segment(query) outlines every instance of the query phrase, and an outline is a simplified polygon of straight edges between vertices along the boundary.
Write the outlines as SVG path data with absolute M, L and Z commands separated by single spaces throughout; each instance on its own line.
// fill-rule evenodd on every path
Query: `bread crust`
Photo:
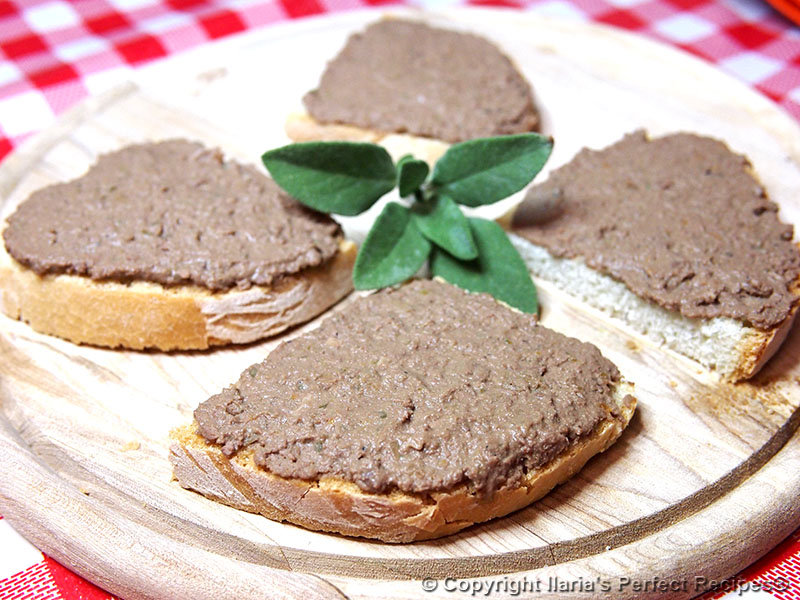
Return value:
M 344 124 L 322 124 L 306 113 L 298 112 L 289 115 L 285 123 L 285 132 L 290 139 L 295 142 L 324 141 L 351 141 L 375 143 L 384 147 L 395 161 L 408 153 L 432 165 L 446 152 L 450 144 L 440 140 L 407 134 L 391 133 L 377 131 Z
M 129 284 L 107 281 L 95 281 L 87 277 L 72 275 L 41 275 L 15 261 L 3 249 L 0 253 L 0 310 L 11 318 L 27 322 L 34 330 L 78 343 L 116 348 L 174 350 L 204 349 L 216 345 L 247 343 L 276 334 L 293 325 L 309 320 L 352 291 L 352 270 L 356 253 L 355 243 L 342 239 L 336 254 L 322 265 L 283 277 L 270 286 L 255 286 L 249 289 L 214 292 L 196 285 L 166 286 L 138 280 Z
M 235 508 L 263 515 L 273 520 L 286 521 L 314 530 L 371 538 L 393 543 L 402 543 L 436 538 L 451 534 L 471 525 L 509 514 L 530 504 L 548 493 L 552 488 L 573 476 L 594 455 L 605 450 L 616 441 L 631 419 L 636 405 L 632 384 L 622 381 L 614 392 L 619 414 L 611 414 L 588 436 L 575 442 L 563 453 L 545 466 L 528 472 L 520 485 L 500 488 L 491 499 L 480 499 L 461 485 L 450 491 L 425 494 L 409 494 L 397 490 L 384 494 L 366 493 L 351 482 L 328 477 L 313 481 L 283 478 L 256 466 L 251 451 L 244 450 L 229 458 L 225 457 L 217 445 L 209 443 L 197 433 L 196 422 L 171 431 L 170 459 L 174 469 L 174 476 L 183 487 Z
M 736 365 L 729 378 L 733 382 L 751 378 L 772 358 L 786 338 L 793 325 L 800 303 L 800 277 L 791 285 L 791 291 L 796 300 L 790 312 L 782 322 L 771 330 L 764 331 L 753 328 L 753 335 L 744 338 L 738 348 L 739 353 Z
M 780 324 L 769 330 L 763 330 L 751 327 L 744 327 L 746 333 L 742 337 L 736 348 L 733 362 L 734 366 L 726 372 L 719 372 L 718 375 L 724 380 L 734 382 L 745 380 L 755 376 L 759 371 L 777 351 L 787 336 L 793 325 L 800 303 L 800 277 L 793 282 L 790 291 L 796 300 L 790 312 Z M 511 225 L 515 208 L 514 207 L 496 220 L 507 232 L 514 234 Z M 614 317 L 609 317 L 629 325 L 634 325 Z M 532 241 L 524 240 L 532 246 L 537 246 Z M 532 271 L 534 277 L 539 276 Z M 633 295 L 633 291 L 627 290 Z M 658 305 L 651 302 L 654 306 Z

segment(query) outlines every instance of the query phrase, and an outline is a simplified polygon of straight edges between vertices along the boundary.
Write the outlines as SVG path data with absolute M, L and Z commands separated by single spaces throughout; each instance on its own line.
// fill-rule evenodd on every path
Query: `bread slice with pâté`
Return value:
M 751 378 L 776 351 L 792 325 L 800 299 L 800 251 L 793 237 L 793 227 L 780 221 L 777 205 L 771 201 L 747 158 L 731 151 L 722 141 L 694 134 L 678 133 L 652 139 L 639 130 L 603 150 L 581 150 L 569 163 L 551 173 L 546 181 L 531 188 L 510 219 L 510 237 L 536 278 L 612 316 L 615 320 L 678 353 L 687 356 L 728 381 Z
M 37 190 L 10 215 L 3 231 L 4 247 L 0 255 L 0 308 L 8 316 L 28 322 L 33 329 L 78 343 L 137 349 L 202 349 L 215 345 L 252 342 L 312 318 L 351 292 L 355 245 L 344 239 L 340 227 L 328 217 L 307 209 L 281 191 L 273 181 L 252 167 L 224 160 L 221 152 L 184 139 L 133 145 L 102 156 L 81 178 Z
M 525 507 L 577 472 L 592 456 L 607 449 L 619 437 L 636 409 L 631 386 L 594 346 L 546 329 L 534 316 L 518 312 L 484 294 L 471 294 L 444 282 L 419 280 L 363 297 L 324 320 L 318 328 L 279 345 L 264 361 L 246 369 L 237 382 L 198 406 L 193 422 L 172 432 L 171 461 L 179 484 L 230 506 L 317 530 L 397 542 L 436 538 Z
M 382 144 L 396 158 L 408 153 L 433 164 L 451 144 L 477 138 L 537 131 L 540 120 L 530 85 L 511 60 L 493 43 L 478 35 L 430 26 L 419 21 L 396 18 L 385 18 L 352 35 L 336 57 L 328 63 L 317 87 L 303 97 L 304 111 L 288 116 L 286 134 L 295 141 L 334 140 L 364 141 Z

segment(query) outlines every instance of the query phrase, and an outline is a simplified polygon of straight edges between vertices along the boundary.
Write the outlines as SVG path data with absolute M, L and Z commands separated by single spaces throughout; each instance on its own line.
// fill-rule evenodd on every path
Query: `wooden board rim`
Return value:
M 790 439 L 781 441 L 776 434 L 760 452 L 771 457 L 752 473 L 733 472 L 724 478 L 726 489 L 718 498 L 736 506 L 749 520 L 754 517 L 745 507 L 756 502 L 762 507 L 761 535 L 754 536 L 745 525 L 746 518 L 736 519 L 730 509 L 708 504 L 678 518 L 661 530 L 645 532 L 608 550 L 595 539 L 590 542 L 595 552 L 576 557 L 553 552 L 552 561 L 543 565 L 531 565 L 521 554 L 513 569 L 491 567 L 479 575 L 466 571 L 460 571 L 454 561 L 443 560 L 448 569 L 416 573 L 405 569 L 407 561 L 382 561 L 381 575 L 401 586 L 406 589 L 416 579 L 474 578 L 502 574 L 537 573 L 551 567 L 588 563 L 602 550 L 607 558 L 630 544 L 634 547 L 657 543 L 659 539 L 685 535 L 685 529 L 695 530 L 687 521 L 711 522 L 721 517 L 735 525 L 721 535 L 704 540 L 713 560 L 701 571 L 711 580 L 720 581 L 731 575 L 728 560 L 736 560 L 738 545 L 745 543 L 758 549 L 759 554 L 769 550 L 776 536 L 781 539 L 793 531 L 800 522 L 800 505 L 795 501 L 800 495 L 800 484 L 796 480 L 793 486 L 770 486 L 772 477 L 800 467 L 800 434 L 796 430 L 800 417 L 800 411 L 796 411 L 780 432 Z M 127 564 L 125 559 L 113 564 L 120 580 L 108 580 L 104 571 L 97 568 L 106 560 L 115 560 L 114 556 L 95 556 L 96 562 L 76 562 L 69 550 L 72 543 L 60 538 L 57 522 L 79 519 L 90 527 L 94 520 L 104 520 L 95 501 L 62 479 L 39 460 L 26 446 L 5 418 L 0 418 L 0 464 L 5 472 L 14 468 L 26 474 L 10 490 L 5 482 L 0 483 L 0 511 L 30 540 L 46 553 L 107 590 L 126 598 L 163 598 L 163 582 L 142 579 L 138 574 L 162 567 L 154 565 L 156 553 Z M 329 598 L 334 590 L 347 598 L 337 587 L 331 588 L 325 578 L 297 570 L 300 565 L 290 564 L 283 568 L 248 562 L 241 579 L 235 582 L 235 588 L 242 587 L 242 592 L 266 574 L 273 578 L 283 572 L 295 582 L 312 582 L 321 595 L 309 592 L 309 598 Z M 138 537 L 136 524 L 123 518 L 117 525 L 119 536 L 109 541 L 109 546 L 122 553 L 135 544 Z M 216 598 L 229 588 L 214 588 L 208 580 L 200 576 L 194 588 L 174 590 L 174 598 Z M 18 499 L 30 493 L 47 493 L 52 495 L 54 512 L 37 514 L 29 512 Z M 640 579 L 657 578 L 667 581 L 675 577 L 675 565 L 663 562 L 663 557 L 656 557 L 649 566 L 641 571 Z M 180 561 L 190 565 L 205 564 L 209 569 L 220 557 L 204 550 L 184 545 Z M 770 502 L 754 499 L 753 488 L 762 489 L 765 484 L 771 488 L 780 487 L 780 494 L 769 498 Z M 334 576 L 340 586 L 342 578 L 355 576 L 357 585 L 365 585 L 364 576 L 339 570 Z M 79 507 L 79 514 L 61 514 L 70 504 Z M 718 562 L 724 558 L 726 571 L 720 572 Z M 231 559 L 225 563 L 244 564 L 241 560 Z M 687 557 L 678 557 L 677 561 L 686 565 Z M 748 565 L 734 563 L 736 571 Z M 62 501 L 65 496 L 70 497 L 70 502 Z M 229 579 L 224 586 L 234 585 Z M 697 558 L 692 556 L 689 565 Z
M 542 557 L 551 559 L 532 563 L 527 551 L 517 551 L 497 556 L 491 574 L 511 573 L 538 567 L 552 566 L 569 561 L 590 559 L 609 545 L 605 536 L 619 529 L 631 529 L 614 534 L 612 548 L 647 541 L 647 537 L 662 533 L 666 535 L 671 528 L 679 526 L 682 520 L 714 509 L 710 503 L 725 496 L 736 497 L 740 487 L 749 477 L 751 482 L 768 477 L 771 470 L 781 468 L 780 461 L 787 456 L 797 460 L 797 443 L 800 439 L 795 433 L 800 421 L 800 412 L 795 411 L 792 416 L 771 439 L 746 461 L 703 491 L 713 488 L 713 493 L 697 494 L 672 507 L 655 514 L 658 529 L 647 530 L 645 523 L 633 522 L 598 535 L 554 545 L 552 553 L 542 551 Z M 446 564 L 447 572 L 425 571 L 425 576 L 438 575 L 473 577 L 476 573 L 471 563 L 482 560 L 482 567 L 486 567 L 485 557 L 472 557 L 457 559 L 402 559 L 395 561 L 388 559 L 376 559 L 374 564 L 358 556 L 358 562 L 371 568 L 345 573 L 349 576 L 362 577 L 375 566 L 385 566 L 392 570 L 382 572 L 399 576 L 398 580 L 421 577 L 420 565 L 428 561 Z M 800 521 L 800 514 L 795 510 L 782 513 L 774 512 L 765 524 L 763 537 L 751 541 L 757 545 L 777 530 L 790 532 Z M 124 86 L 105 97 L 91 100 L 73 110 L 59 123 L 66 128 L 67 121 L 91 116 L 93 110 L 134 88 Z M 70 564 L 71 558 L 53 546 L 53 538 L 40 538 L 44 532 L 32 531 L 29 523 L 19 520 L 20 529 L 46 551 Z M 25 160 L 37 155 L 39 149 L 36 144 L 46 144 L 47 140 L 42 136 L 33 140 L 10 158 L 8 173 L 23 167 Z M 0 510 L 15 524 L 19 508 L 0 486 Z M 18 445 L 17 452 L 25 452 L 24 443 L 14 436 L 7 421 L 3 417 L 3 426 L 0 430 L 0 444 Z M 42 464 L 42 478 L 37 482 L 30 481 L 30 489 L 37 489 L 42 483 L 55 484 L 59 479 Z M 284 556 L 287 569 L 294 570 L 298 568 L 296 549 Z M 90 565 L 74 564 L 75 570 L 98 580 Z M 84 504 L 88 513 L 92 513 L 92 498 L 78 497 Z M 330 572 L 341 574 L 342 562 L 332 562 Z M 791 498 L 800 496 L 800 484 L 790 489 Z M 140 591 L 122 588 L 121 593 L 138 597 Z M 113 590 L 119 583 L 104 582 L 100 584 Z M 692 505 L 686 510 L 677 510 L 686 503 Z M 576 546 L 585 546 L 581 552 L 574 552 Z M 0 461 L 7 461 L 5 451 L 0 457 Z M 14 463 L 6 463 L 3 467 L 14 468 Z M 314 577 L 314 586 L 318 580 L 321 586 L 323 580 Z M 58 133 L 58 126 L 50 132 Z M 45 477 L 50 472 L 54 477 Z M 4 188 L 9 179 L 3 181 Z M 8 398 L 0 398 L 4 403 Z

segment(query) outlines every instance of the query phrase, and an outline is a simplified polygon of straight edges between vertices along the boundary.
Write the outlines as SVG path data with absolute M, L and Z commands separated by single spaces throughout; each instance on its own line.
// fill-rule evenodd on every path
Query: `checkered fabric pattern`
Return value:
M 769 553 L 739 574 L 723 582 L 718 583 L 716 589 L 704 594 L 699 600 L 712 600 L 740 598 L 747 600 L 800 600 L 800 528 Z
M 800 121 L 800 29 L 759 0 L 404 0 L 212 0 L 0 0 L 0 160 L 29 136 L 49 126 L 57 115 L 87 96 L 102 92 L 129 78 L 133 70 L 142 65 L 202 45 L 208 41 L 290 19 L 389 4 L 409 4 L 436 7 L 467 4 L 505 6 L 563 18 L 602 23 L 629 30 L 695 54 L 770 97 Z M 35 598 L 45 600 L 100 600 L 114 597 L 78 577 L 30 545 L 0 515 L 0 600 Z M 767 556 L 704 598 L 777 598 L 781 600 L 800 600 L 800 529 Z
M 289 19 L 387 4 L 384 0 L 111 0 L 0 0 L 0 159 L 31 134 L 46 127 L 55 116 L 84 97 L 100 92 L 127 78 L 133 68 L 200 45 L 210 40 Z M 800 120 L 800 30 L 760 0 L 407 0 L 407 4 L 438 6 L 445 4 L 503 5 L 550 15 L 609 24 L 671 44 L 703 58 L 758 89 Z
M 113 596 L 76 575 L 51 558 L 44 555 L 21 536 L 0 515 L 0 600 L 114 600 Z

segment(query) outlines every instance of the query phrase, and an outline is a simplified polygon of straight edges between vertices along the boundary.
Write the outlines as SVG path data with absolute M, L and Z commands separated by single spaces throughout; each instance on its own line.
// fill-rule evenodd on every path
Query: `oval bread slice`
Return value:
M 174 139 L 130 145 L 100 156 L 81 177 L 37 189 L 7 218 L 0 253 L 0 310 L 12 318 L 28 322 L 35 330 L 79 343 L 136 349 L 185 350 L 234 343 L 248 343 L 271 335 L 316 316 L 352 290 L 351 274 L 356 252 L 354 244 L 343 239 L 340 227 L 330 218 L 305 209 L 256 168 L 225 158 L 221 151 L 188 140 Z
M 175 477 L 184 488 L 194 490 L 216 501 L 238 509 L 261 514 L 273 520 L 285 521 L 315 530 L 379 539 L 385 542 L 400 543 L 431 539 L 451 534 L 477 523 L 503 516 L 529 505 L 578 472 L 592 456 L 604 451 L 614 443 L 628 424 L 634 412 L 633 385 L 622 380 L 613 394 L 618 407 L 618 416 L 609 415 L 590 435 L 579 440 L 548 464 L 528 472 L 519 486 L 500 488 L 489 501 L 479 499 L 462 485 L 451 491 L 426 494 L 410 494 L 395 490 L 387 494 L 365 493 L 353 483 L 335 478 L 324 478 L 313 481 L 280 477 L 256 466 L 252 452 L 242 451 L 228 459 L 216 445 L 208 443 L 197 432 L 195 423 L 173 430 L 170 455 Z
M 288 116 L 285 126 L 287 136 L 295 142 L 340 140 L 379 143 L 397 160 L 408 153 L 433 165 L 453 142 L 482 137 L 539 130 L 540 118 L 530 86 L 513 61 L 492 41 L 474 33 L 439 27 L 420 20 L 387 16 L 348 37 L 346 43 L 328 63 L 316 89 L 309 91 L 303 99 L 305 110 Z M 367 81 L 367 89 L 353 93 L 351 81 Z M 364 105 L 359 102 L 366 92 L 371 103 Z
M 632 388 L 597 348 L 540 326 L 535 318 L 504 306 L 485 294 L 471 294 L 444 282 L 418 280 L 362 298 L 321 322 L 318 328 L 278 345 L 265 360 L 244 370 L 238 380 L 196 408 L 193 423 L 172 432 L 171 460 L 178 483 L 225 504 L 312 529 L 397 542 L 431 539 L 515 511 L 533 502 L 578 471 L 591 456 L 608 448 L 627 426 L 635 408 Z

